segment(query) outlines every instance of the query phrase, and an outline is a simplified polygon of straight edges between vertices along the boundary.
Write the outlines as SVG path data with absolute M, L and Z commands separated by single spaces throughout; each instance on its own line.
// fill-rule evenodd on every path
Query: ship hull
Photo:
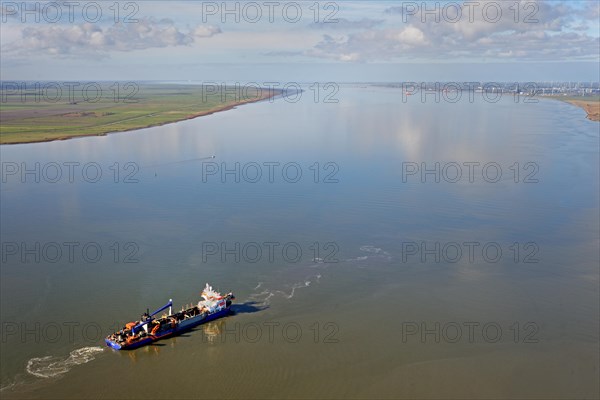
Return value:
M 109 339 L 105 339 L 107 346 L 117 350 L 133 350 L 153 343 L 154 342 L 171 337 L 176 336 L 202 324 L 227 316 L 230 312 L 230 306 L 226 307 L 226 308 L 211 314 L 205 315 L 200 315 L 181 321 L 172 329 L 162 331 L 156 335 L 151 334 L 139 340 L 132 343 L 123 345 Z

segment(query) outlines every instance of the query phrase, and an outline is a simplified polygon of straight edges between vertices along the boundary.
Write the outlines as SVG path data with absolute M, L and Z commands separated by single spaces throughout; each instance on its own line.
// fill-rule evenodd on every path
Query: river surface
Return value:
M 455 103 L 403 96 L 402 89 L 346 84 L 329 104 L 308 88 L 297 101 L 279 98 L 192 120 L 131 132 L 37 144 L 2 146 L 3 180 L 0 195 L 2 249 L 1 282 L 1 382 L 3 398 L 184 398 L 597 398 L 599 394 L 599 124 L 586 120 L 584 110 L 552 99 L 531 103 L 507 95 L 495 102 L 465 95 Z M 193 331 L 132 352 L 116 352 L 103 345 L 103 337 L 148 309 L 157 309 L 172 298 L 177 308 L 195 301 L 207 281 L 220 291 L 233 291 L 237 297 L 232 316 L 198 327 Z

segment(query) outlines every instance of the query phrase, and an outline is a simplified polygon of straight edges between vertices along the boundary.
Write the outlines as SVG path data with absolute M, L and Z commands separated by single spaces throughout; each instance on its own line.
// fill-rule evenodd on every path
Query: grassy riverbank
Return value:
M 135 84 L 127 86 L 123 83 L 104 83 L 99 86 L 90 85 L 87 95 L 82 92 L 83 83 L 71 90 L 64 84 L 59 84 L 62 89 L 62 93 L 50 86 L 36 88 L 32 82 L 26 90 L 4 87 L 0 94 L 0 144 L 9 144 L 39 142 L 68 139 L 74 137 L 104 135 L 110 133 L 127 131 L 166 124 L 202 116 L 230 109 L 236 106 L 269 98 L 280 93 L 276 91 L 251 87 L 244 88 L 191 85 L 157 84 Z

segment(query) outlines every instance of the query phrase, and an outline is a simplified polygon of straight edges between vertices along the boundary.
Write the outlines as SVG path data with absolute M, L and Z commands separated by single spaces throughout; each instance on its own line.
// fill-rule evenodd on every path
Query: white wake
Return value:
M 28 373 L 41 378 L 52 378 L 66 373 L 75 366 L 84 364 L 95 359 L 96 355 L 104 351 L 103 347 L 85 347 L 71 351 L 69 355 L 65 357 L 49 356 L 30 359 L 27 364 L 26 369 Z

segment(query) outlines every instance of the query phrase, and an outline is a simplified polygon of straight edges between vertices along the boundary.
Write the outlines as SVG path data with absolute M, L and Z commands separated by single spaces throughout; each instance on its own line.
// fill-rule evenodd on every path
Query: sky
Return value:
M 5 80 L 77 80 L 100 81 L 133 80 L 212 82 L 317 82 L 482 81 L 600 81 L 600 1 L 490 0 L 464 1 L 359 1 L 111 1 L 1 1 L 0 50 L 0 79 Z

